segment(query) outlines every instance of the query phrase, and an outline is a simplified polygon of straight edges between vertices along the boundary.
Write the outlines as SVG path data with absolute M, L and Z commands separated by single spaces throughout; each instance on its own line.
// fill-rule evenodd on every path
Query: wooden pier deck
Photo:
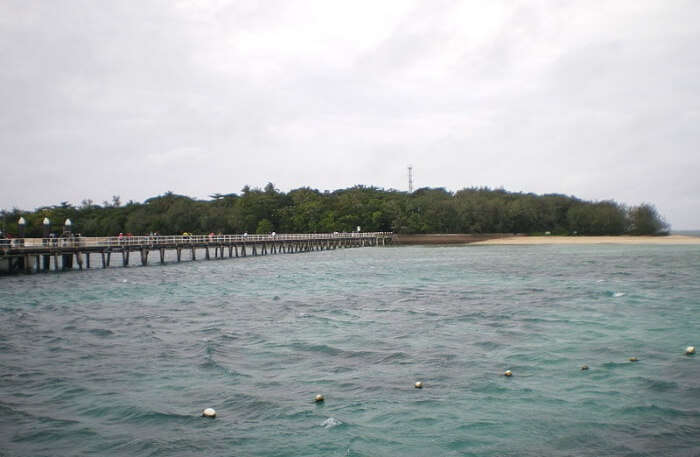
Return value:
M 177 263 L 183 259 L 183 250 L 190 260 L 197 260 L 197 250 L 203 251 L 204 260 L 276 254 L 318 251 L 352 247 L 383 246 L 391 242 L 392 233 L 387 232 L 354 233 L 244 235 L 140 236 L 116 237 L 29 238 L 0 240 L 0 273 L 30 273 L 54 270 L 58 271 L 91 268 L 91 257 L 98 257 L 98 267 L 105 268 L 110 267 L 113 254 L 121 257 L 121 266 L 129 267 L 131 254 L 136 252 L 140 265 L 148 265 L 149 254 L 157 252 L 160 264 L 166 263 L 166 251 L 175 251 Z

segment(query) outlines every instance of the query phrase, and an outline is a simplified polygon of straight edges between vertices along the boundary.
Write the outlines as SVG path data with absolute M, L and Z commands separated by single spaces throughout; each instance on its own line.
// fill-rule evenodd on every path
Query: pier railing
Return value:
M 123 267 L 129 266 L 130 253 L 139 252 L 142 266 L 148 265 L 149 252 L 156 251 L 162 265 L 166 262 L 166 251 L 175 251 L 176 262 L 182 261 L 182 251 L 189 251 L 191 260 L 196 260 L 198 250 L 204 253 L 204 259 L 224 259 L 227 250 L 229 258 L 276 254 L 285 254 L 357 247 L 383 246 L 391 242 L 391 232 L 351 232 L 349 233 L 271 234 L 214 235 L 140 236 L 95 237 L 68 236 L 57 238 L 34 238 L 0 239 L 0 273 L 31 272 L 50 271 L 52 263 L 55 271 L 72 270 L 76 264 L 81 271 L 84 264 L 89 270 L 91 254 L 100 256 L 103 268 L 109 267 L 112 253 L 121 254 Z
M 78 237 L 0 239 L 0 251 L 4 248 L 14 251 L 33 250 L 40 248 L 112 248 L 146 246 L 150 247 L 187 246 L 191 245 L 272 242 L 315 240 L 361 239 L 373 239 L 391 236 L 391 232 L 348 232 L 344 233 L 276 234 L 192 235 L 156 236 Z

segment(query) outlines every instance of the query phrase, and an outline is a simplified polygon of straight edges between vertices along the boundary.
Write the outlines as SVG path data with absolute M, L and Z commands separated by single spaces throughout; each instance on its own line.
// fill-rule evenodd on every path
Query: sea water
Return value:
M 684 356 L 686 345 L 700 346 L 700 246 L 586 246 L 379 247 L 157 265 L 0 277 L 0 456 L 192 456 L 602 456 L 700 456 L 700 356 Z M 200 417 L 204 407 L 217 409 L 216 419 Z M 313 402 L 318 393 L 325 395 L 325 403 Z

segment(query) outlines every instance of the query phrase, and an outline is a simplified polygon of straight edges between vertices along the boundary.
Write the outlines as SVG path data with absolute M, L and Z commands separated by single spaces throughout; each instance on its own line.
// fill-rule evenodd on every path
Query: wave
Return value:
M 186 423 L 190 423 L 199 416 L 198 411 L 193 411 L 187 414 L 146 409 L 142 407 L 106 404 L 106 405 L 87 407 L 79 410 L 80 414 L 84 416 L 102 419 L 110 423 L 126 423 L 143 425 L 147 424 Z
M 320 424 L 322 428 L 328 429 L 336 427 L 343 425 L 343 422 L 333 417 L 329 417 Z
M 88 332 L 96 336 L 103 337 L 108 337 L 114 335 L 114 332 L 108 329 L 96 328 L 88 330 Z

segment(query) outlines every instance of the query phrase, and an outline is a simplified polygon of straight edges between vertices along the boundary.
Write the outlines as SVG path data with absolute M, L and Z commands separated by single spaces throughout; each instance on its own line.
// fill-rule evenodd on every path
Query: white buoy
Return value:
M 321 394 L 317 394 L 314 401 L 317 403 L 324 402 L 324 396 Z
M 417 381 L 414 386 L 418 389 L 422 389 L 423 385 L 423 382 L 421 381 Z
M 688 355 L 694 355 L 696 351 L 694 346 L 688 346 L 685 351 L 685 354 Z
M 512 376 L 512 371 L 510 370 L 506 370 L 504 374 L 504 376 L 508 377 Z
M 202 415 L 203 417 L 214 418 L 216 417 L 216 411 L 212 408 L 207 408 L 202 411 Z
M 629 358 L 629 361 L 632 362 L 637 362 L 638 360 L 638 358 L 636 357 L 633 357 Z

